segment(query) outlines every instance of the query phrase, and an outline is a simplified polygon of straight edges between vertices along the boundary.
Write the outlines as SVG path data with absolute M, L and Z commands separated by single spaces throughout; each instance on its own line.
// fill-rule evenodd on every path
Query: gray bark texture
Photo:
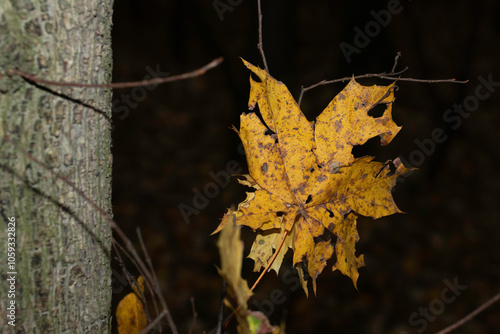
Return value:
M 28 158 L 29 154 L 72 183 L 93 201 L 107 212 L 111 212 L 111 90 L 95 88 L 58 87 L 32 83 L 17 76 L 6 76 L 7 69 L 17 69 L 48 80 L 97 84 L 111 82 L 112 57 L 111 48 L 112 0 L 0 0 L 0 284 L 0 333 L 108 333 L 111 326 L 111 282 L 110 251 L 112 236 L 110 224 L 78 192 L 56 177 L 45 167 L 39 165 Z M 15 247 L 14 266 L 8 251 L 14 240 Z M 15 220 L 15 237 L 8 222 Z M 14 328 L 11 314 L 15 315 Z M 12 313 L 12 300 L 16 308 Z

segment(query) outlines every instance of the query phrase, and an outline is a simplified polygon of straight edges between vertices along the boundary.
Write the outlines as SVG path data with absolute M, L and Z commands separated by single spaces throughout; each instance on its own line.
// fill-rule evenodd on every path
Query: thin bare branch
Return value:
M 456 78 L 444 79 L 437 79 L 433 80 L 429 79 L 424 79 L 406 78 L 402 77 L 400 78 L 396 78 L 392 76 L 379 76 L 379 78 L 384 79 L 402 81 L 416 82 L 427 83 L 453 83 L 464 84 L 468 82 L 469 82 L 469 80 L 465 80 L 461 81 L 454 79 Z
M 47 80 L 43 79 L 16 69 L 10 69 L 5 72 L 11 76 L 16 75 L 20 76 L 26 79 L 26 80 L 42 84 L 56 86 L 76 87 L 93 88 L 108 88 L 115 89 L 150 86 L 188 79 L 200 76 L 207 72 L 207 71 L 216 67 L 224 60 L 220 57 L 215 59 L 206 65 L 196 70 L 178 75 L 161 78 L 154 78 L 147 80 L 128 82 L 105 84 L 91 84 L 66 82 Z
M 158 317 L 149 324 L 145 329 L 140 332 L 140 334 L 146 334 L 156 326 L 161 320 L 161 319 L 167 315 L 167 311 L 165 310 L 163 310 L 158 316 Z
M 154 278 L 158 277 L 157 276 L 146 248 L 143 239 L 140 227 L 137 227 L 136 230 L 137 236 L 138 234 L 138 239 L 142 249 L 145 259 Z M 157 289 L 158 283 L 155 278 L 155 280 L 156 281 L 152 282 L 154 287 L 153 288 L 156 295 L 156 291 L 159 291 L 158 287 Z M 157 304 L 155 299 L 153 298 L 154 305 L 156 314 L 159 314 L 159 312 Z M 153 292 L 152 295 L 154 295 Z
M 398 61 L 402 54 L 400 50 L 396 55 L 395 60 L 394 58 L 394 63 L 390 73 L 394 73 L 398 63 Z
M 117 240 L 113 240 L 113 246 L 119 262 L 119 264 L 123 271 L 129 284 L 132 289 L 135 287 L 137 288 L 135 292 L 136 293 L 138 293 L 142 303 L 144 305 L 144 309 L 146 316 L 147 322 L 150 323 L 151 319 L 147 305 L 147 302 L 145 296 L 143 292 L 139 287 L 136 279 L 126 270 L 123 259 L 121 257 L 120 253 L 117 248 L 117 246 L 121 248 L 121 246 L 115 241 Z M 146 284 L 148 284 L 147 280 L 146 279 Z M 134 263 L 136 267 L 138 266 Z M 124 251 L 123 248 L 122 251 Z
M 137 262 L 131 254 L 117 242 L 117 240 L 113 238 L 112 242 L 114 249 L 115 249 L 118 260 L 123 263 L 123 261 L 118 250 L 118 249 L 127 256 L 132 263 L 138 270 L 140 275 L 144 276 L 142 277 L 147 277 L 147 275 L 143 272 L 141 268 L 138 264 Z M 147 279 L 145 279 L 145 281 L 151 293 L 153 294 L 153 291 L 150 286 Z M 132 288 L 133 285 L 129 279 L 129 283 Z M 121 269 L 125 269 L 124 264 Z
M 407 67 L 402 70 L 394 73 L 389 73 L 385 72 L 379 73 L 372 73 L 354 76 L 346 77 L 341 78 L 332 80 L 324 80 L 322 81 L 307 87 L 302 86 L 298 101 L 298 105 L 300 106 L 304 93 L 308 91 L 317 87 L 334 83 L 348 81 L 346 80 L 365 78 L 379 77 L 380 78 L 389 78 L 392 80 L 401 80 L 401 78 L 396 77 L 404 72 L 409 68 Z
M 261 0 L 257 0 L 258 10 L 259 27 L 258 31 L 259 35 L 259 39 L 258 48 L 261 54 L 266 72 L 269 73 L 269 70 L 264 52 L 263 46 L 262 31 L 262 15 L 261 4 Z
M 217 327 L 216 334 L 222 334 L 223 326 L 224 320 L 223 322 L 224 306 L 224 300 L 226 295 L 226 291 L 227 283 L 223 278 L 223 282 L 222 289 L 220 299 L 220 305 L 219 310 Z
M 475 310 L 464 317 L 455 323 L 435 334 L 446 334 L 451 332 L 464 324 L 472 319 L 472 318 L 492 305 L 496 302 L 500 300 L 500 293 L 499 293 L 484 303 L 479 307 Z
M 195 326 L 196 320 L 198 315 L 195 308 L 194 299 L 192 296 L 190 299 L 192 307 L 193 317 L 188 334 L 192 334 L 193 328 L 194 330 L 194 324 Z
M 429 83 L 455 83 L 464 84 L 468 82 L 468 80 L 463 81 L 459 81 L 454 78 L 448 79 L 442 79 L 432 80 L 420 79 L 408 78 L 400 77 L 401 74 L 408 70 L 408 67 L 405 67 L 402 71 L 394 72 L 397 65 L 398 61 L 401 56 L 401 52 L 398 52 L 395 58 L 393 66 L 391 72 L 373 73 L 361 75 L 346 77 L 338 79 L 330 80 L 324 80 L 322 81 L 307 87 L 302 86 L 298 101 L 298 105 L 300 106 L 303 96 L 305 92 L 317 87 L 334 83 L 348 81 L 346 80 L 365 78 L 372 78 L 374 77 L 387 80 L 404 81 L 414 82 Z

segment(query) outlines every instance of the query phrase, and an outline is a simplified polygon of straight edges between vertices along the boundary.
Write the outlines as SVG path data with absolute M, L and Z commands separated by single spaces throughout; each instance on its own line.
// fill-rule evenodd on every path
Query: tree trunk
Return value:
M 68 180 L 107 212 L 111 212 L 111 162 L 110 145 L 111 91 L 95 88 L 75 88 L 38 85 L 18 77 L 5 75 L 6 70 L 16 68 L 48 80 L 90 83 L 110 83 L 112 65 L 110 37 L 112 14 L 112 0 L 0 0 L 0 138 L 9 137 L 0 141 L 0 333 L 104 333 L 110 331 L 111 278 L 110 263 L 111 228 L 109 223 L 71 187 L 53 176 L 49 170 L 30 160 L 27 153 L 47 165 L 56 173 Z

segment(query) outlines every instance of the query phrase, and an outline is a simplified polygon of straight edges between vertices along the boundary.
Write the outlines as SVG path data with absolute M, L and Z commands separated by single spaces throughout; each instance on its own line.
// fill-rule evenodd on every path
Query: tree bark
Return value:
M 60 87 L 38 85 L 18 77 L 5 75 L 6 70 L 15 68 L 49 80 L 89 83 L 110 83 L 112 66 L 110 34 L 112 17 L 112 0 L 0 0 L 0 138 L 8 136 L 10 140 L 0 139 L 0 333 L 104 333 L 110 331 L 111 280 L 110 251 L 112 234 L 110 224 L 70 186 L 53 176 L 47 168 L 40 166 L 29 159 L 27 153 L 47 165 L 56 173 L 67 179 L 107 212 L 111 212 L 111 91 L 105 89 Z M 15 219 L 15 247 L 7 248 L 13 245 L 12 223 Z

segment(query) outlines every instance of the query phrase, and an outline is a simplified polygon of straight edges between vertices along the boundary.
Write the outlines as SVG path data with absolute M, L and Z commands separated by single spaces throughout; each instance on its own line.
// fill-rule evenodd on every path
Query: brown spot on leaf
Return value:
M 261 171 L 265 174 L 267 173 L 268 169 L 268 165 L 269 164 L 265 163 L 261 166 Z

